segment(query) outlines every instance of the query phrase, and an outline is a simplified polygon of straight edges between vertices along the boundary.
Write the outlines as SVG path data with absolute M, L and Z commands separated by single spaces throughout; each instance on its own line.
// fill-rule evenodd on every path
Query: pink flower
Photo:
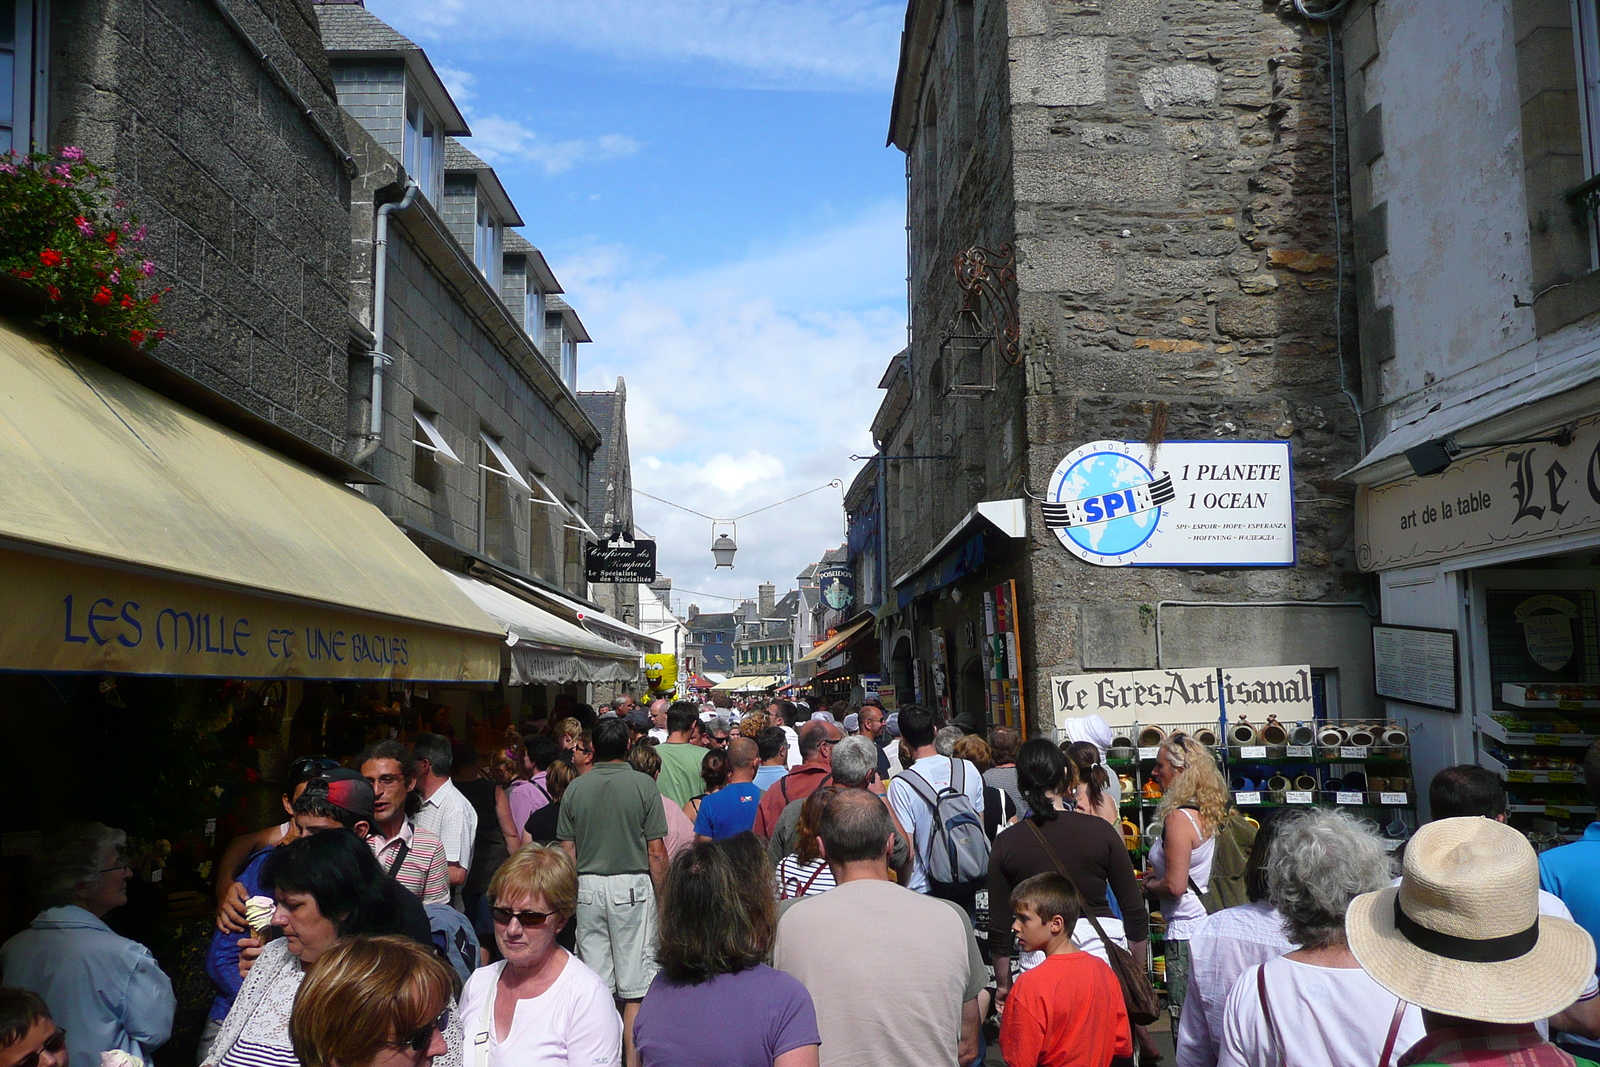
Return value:
M 84 154 L 81 148 L 73 146 L 67 146 L 60 149 L 60 154 L 61 158 L 69 160 L 80 160 L 84 158 Z
M 57 165 L 54 169 L 56 174 L 63 178 L 71 178 L 71 168 L 69 164 L 63 163 Z
M 120 270 L 113 270 L 109 277 L 109 282 L 113 285 L 119 284 L 120 280 Z
M 74 221 L 80 233 L 86 236 L 92 236 L 94 231 L 91 223 L 83 216 L 76 216 Z
M 140 225 L 132 234 L 132 239 L 136 242 L 141 242 L 145 240 L 147 236 L 147 230 L 144 225 Z
M 141 262 L 139 269 L 147 278 L 153 276 L 156 270 L 156 265 L 151 261 L 145 260 Z
M 17 167 L 10 163 L 0 163 L 0 173 L 11 175 L 17 175 L 19 172 Z

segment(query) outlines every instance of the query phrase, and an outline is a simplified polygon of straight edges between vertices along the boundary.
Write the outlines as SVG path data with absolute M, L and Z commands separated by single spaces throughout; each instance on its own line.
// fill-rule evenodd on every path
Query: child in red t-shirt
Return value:
M 1010 901 L 1015 917 L 1012 927 L 1025 950 L 1046 952 L 1046 960 L 1016 980 L 1005 1003 L 999 1040 L 1007 1067 L 1107 1067 L 1114 1056 L 1131 1057 L 1134 1051 L 1121 987 L 1113 971 L 1101 958 L 1079 950 L 1070 938 L 1078 918 L 1086 912 L 1084 901 L 1073 885 L 1059 874 L 1047 873 L 1027 878 L 1014 889 Z

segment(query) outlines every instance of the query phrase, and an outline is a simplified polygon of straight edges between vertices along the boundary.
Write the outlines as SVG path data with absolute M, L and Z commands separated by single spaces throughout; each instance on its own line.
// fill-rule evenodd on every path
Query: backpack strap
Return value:
M 1276 1064 L 1280 1067 L 1286 1067 L 1285 1053 L 1272 1018 L 1264 970 L 1265 964 L 1257 966 L 1257 986 L 1258 998 L 1265 1024 L 1271 1041 L 1277 1048 Z
M 1379 1067 L 1390 1067 L 1390 1063 L 1407 1005 L 1403 999 L 1397 999 L 1397 1004 L 1387 1034 L 1379 1062 Z
M 932 810 L 936 821 L 938 810 L 937 792 L 932 786 L 920 773 L 910 769 L 905 769 L 899 777 L 907 780 L 907 784 L 927 803 Z

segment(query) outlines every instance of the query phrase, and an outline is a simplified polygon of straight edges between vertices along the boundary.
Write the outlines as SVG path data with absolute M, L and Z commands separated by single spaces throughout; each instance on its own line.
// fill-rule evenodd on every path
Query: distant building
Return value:
M 589 468 L 587 522 L 602 539 L 611 539 L 617 532 L 634 537 L 632 499 L 631 466 L 626 417 L 627 392 L 624 379 L 618 376 L 614 390 L 577 393 L 580 405 L 600 432 L 601 444 Z M 622 620 L 637 623 L 640 618 L 641 594 L 636 583 L 597 583 L 591 586 L 592 597 L 605 611 Z

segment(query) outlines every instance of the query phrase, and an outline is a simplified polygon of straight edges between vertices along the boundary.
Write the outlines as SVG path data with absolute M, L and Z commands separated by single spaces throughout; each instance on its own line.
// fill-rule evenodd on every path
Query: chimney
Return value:
M 761 618 L 772 618 L 775 611 L 775 586 L 769 582 L 764 582 L 758 586 L 759 608 L 759 614 Z
M 700 610 L 697 604 L 690 604 L 687 609 L 687 619 L 691 621 L 695 619 L 700 612 Z

